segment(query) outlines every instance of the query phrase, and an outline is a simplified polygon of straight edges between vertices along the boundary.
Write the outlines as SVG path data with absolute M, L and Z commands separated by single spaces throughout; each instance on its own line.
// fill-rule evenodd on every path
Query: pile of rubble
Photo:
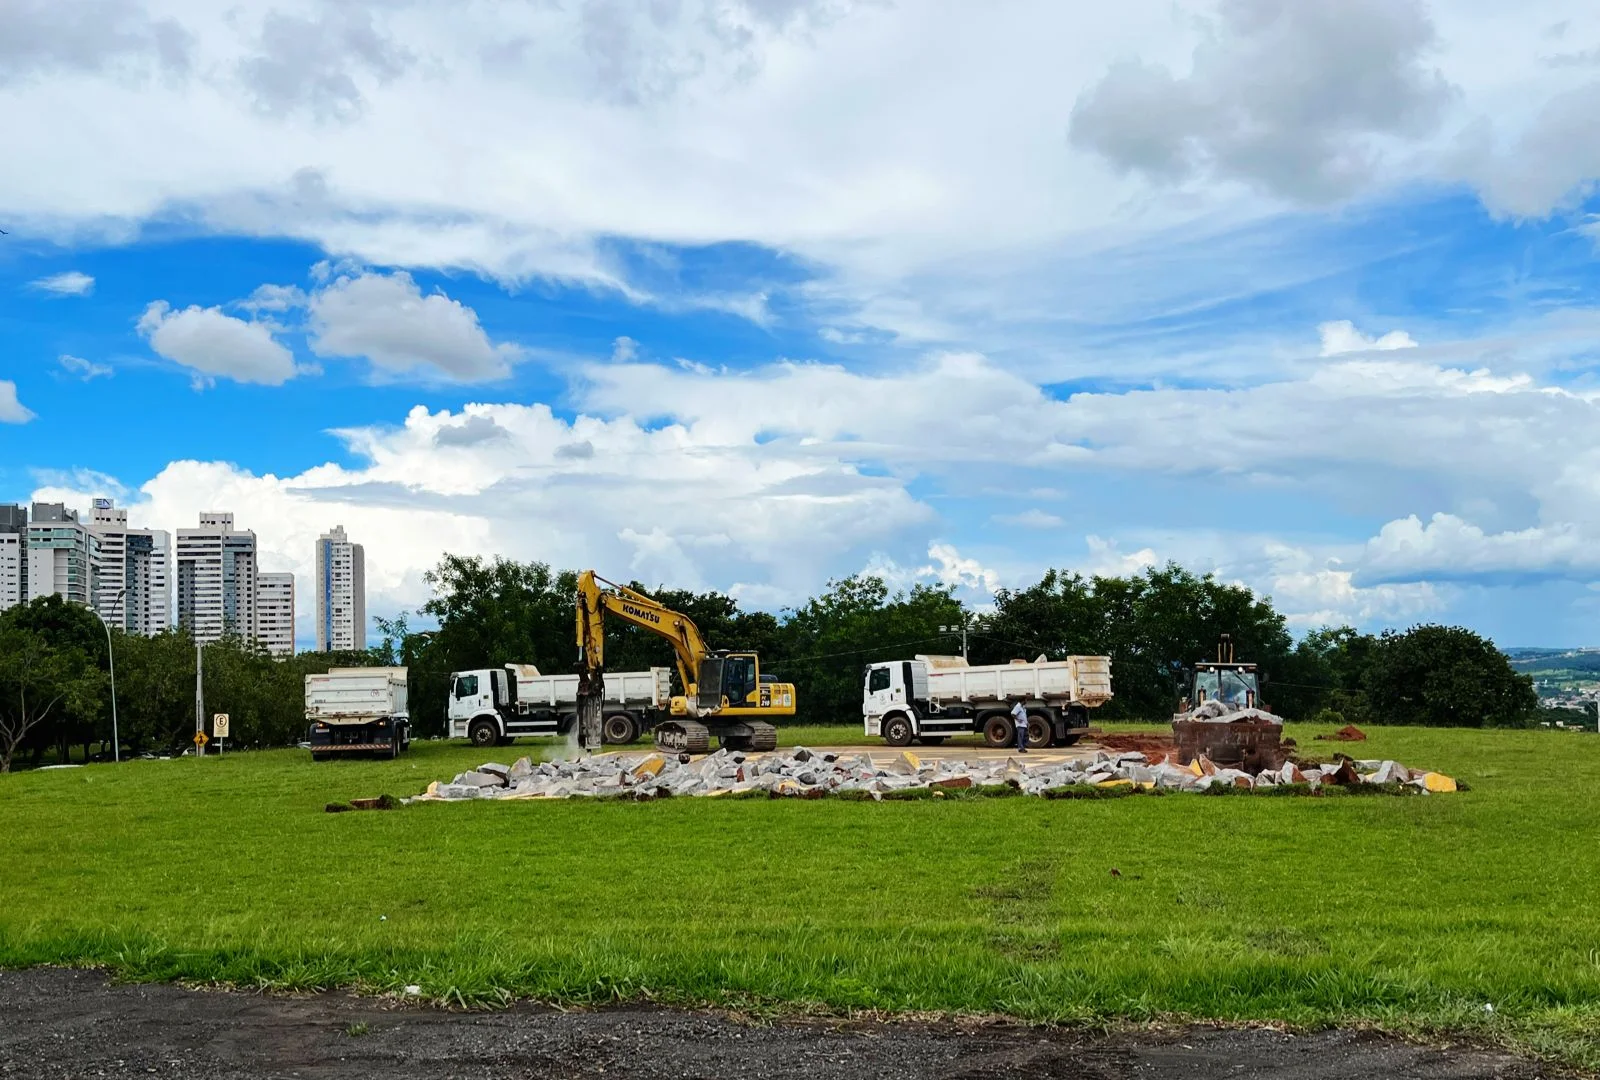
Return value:
M 1410 769 L 1393 761 L 1356 761 L 1345 757 L 1330 765 L 1297 765 L 1292 762 L 1256 774 L 1216 765 L 1203 756 L 1184 766 L 1171 754 L 1102 751 L 1070 760 L 1029 765 L 1012 758 L 990 761 L 942 760 L 925 762 L 907 751 L 887 764 L 875 764 L 868 754 L 820 754 L 802 747 L 785 753 L 753 754 L 723 750 L 700 758 L 652 754 L 641 759 L 605 756 L 534 763 L 526 756 L 510 766 L 489 762 L 446 783 L 436 782 L 408 802 L 486 799 L 551 799 L 616 796 L 646 799 L 673 796 L 713 797 L 763 792 L 773 797 L 818 797 L 855 792 L 876 799 L 916 790 L 942 791 L 1004 785 L 1036 797 L 1081 787 L 1202 791 L 1215 787 L 1256 789 L 1294 785 L 1407 785 L 1423 792 L 1456 791 L 1455 781 L 1441 774 Z

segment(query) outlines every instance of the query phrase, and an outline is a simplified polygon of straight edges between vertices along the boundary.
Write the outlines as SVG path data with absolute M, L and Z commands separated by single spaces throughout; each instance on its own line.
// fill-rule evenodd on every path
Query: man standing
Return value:
M 1028 730 L 1029 724 L 1027 711 L 1021 701 L 1014 703 L 1011 713 L 1014 723 L 1016 738 L 1017 749 L 1019 753 L 1027 753 Z

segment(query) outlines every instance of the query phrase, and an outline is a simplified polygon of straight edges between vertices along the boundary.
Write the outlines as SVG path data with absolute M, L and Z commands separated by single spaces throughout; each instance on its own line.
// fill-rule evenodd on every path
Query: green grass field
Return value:
M 1357 753 L 1440 769 L 1470 782 L 1472 791 L 1449 796 L 1288 798 L 1169 795 L 1094 801 L 995 799 L 901 802 L 671 800 L 649 803 L 423 804 L 391 812 L 324 814 L 324 803 L 386 792 L 406 796 L 483 759 L 469 746 L 420 743 L 401 761 L 313 763 L 290 750 L 0 776 L 0 965 L 106 964 L 129 978 L 176 978 L 292 988 L 346 985 L 385 991 L 419 983 L 432 998 L 477 1004 L 519 995 L 583 1003 L 632 998 L 748 1006 L 948 1011 L 1091 1023 L 1185 1017 L 1468 1031 L 1593 1067 L 1600 1058 L 1600 739 L 1560 733 L 1379 729 Z M 859 729 L 803 729 L 794 735 L 812 745 L 852 738 Z

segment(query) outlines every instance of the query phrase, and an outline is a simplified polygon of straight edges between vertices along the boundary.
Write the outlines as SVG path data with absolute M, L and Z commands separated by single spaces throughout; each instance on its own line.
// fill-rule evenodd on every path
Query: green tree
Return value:
M 1404 632 L 1386 631 L 1381 635 L 1362 679 L 1377 723 L 1464 727 L 1522 727 L 1534 723 L 1538 702 L 1531 677 L 1515 672 L 1506 656 L 1488 640 L 1465 628 L 1422 624 Z
M 105 678 L 82 648 L 76 645 L 55 646 L 40 632 L 20 623 L 27 620 L 12 620 L 0 625 L 0 773 L 9 772 L 15 752 L 31 732 L 71 714 L 89 715 L 104 687 Z

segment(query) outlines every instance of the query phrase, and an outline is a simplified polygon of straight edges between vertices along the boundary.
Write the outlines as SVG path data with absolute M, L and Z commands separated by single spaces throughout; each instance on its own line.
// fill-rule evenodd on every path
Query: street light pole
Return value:
M 108 648 L 108 659 L 111 687 L 111 698 L 113 730 L 113 744 L 114 762 L 120 763 L 120 742 L 118 722 L 115 679 L 114 652 L 110 624 L 98 610 L 92 609 L 101 620 L 106 633 Z M 112 602 L 113 607 L 120 605 L 127 591 L 125 587 L 117 593 Z
M 967 637 L 969 625 L 969 617 L 963 612 L 962 621 L 959 627 L 955 625 L 941 625 L 939 629 L 943 633 L 952 633 L 958 629 L 961 633 L 961 653 L 963 661 L 968 660 L 968 648 Z

